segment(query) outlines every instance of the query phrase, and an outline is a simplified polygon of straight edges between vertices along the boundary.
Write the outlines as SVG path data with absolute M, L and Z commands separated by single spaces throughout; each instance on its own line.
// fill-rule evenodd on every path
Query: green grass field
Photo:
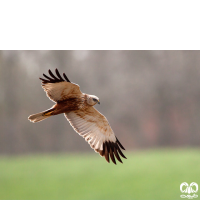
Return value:
M 88 200 L 151 200 L 180 200 L 181 193 L 179 187 L 182 182 L 196 182 L 200 185 L 200 149 L 175 149 L 171 150 L 167 149 L 159 149 L 157 150 L 150 150 L 131 152 L 126 152 L 127 160 L 124 160 L 124 164 L 117 163 L 117 165 L 109 164 L 101 157 L 94 153 L 88 154 L 40 155 L 9 157 L 0 157 L 0 200 L 69 200 L 73 199 Z M 200 199 L 200 190 L 197 194 Z

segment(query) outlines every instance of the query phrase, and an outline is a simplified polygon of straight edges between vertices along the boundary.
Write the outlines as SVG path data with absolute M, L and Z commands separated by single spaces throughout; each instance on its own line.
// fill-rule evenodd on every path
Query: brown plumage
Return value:
M 105 116 L 103 115 L 93 107 L 95 104 L 100 103 L 99 98 L 95 96 L 82 93 L 78 85 L 70 82 L 64 72 L 62 77 L 56 68 L 55 72 L 57 76 L 56 76 L 49 70 L 49 76 L 42 74 L 47 79 L 41 78 L 39 79 L 42 80 L 42 86 L 47 95 L 50 99 L 56 103 L 53 107 L 43 112 L 32 115 L 27 118 L 32 122 L 38 122 L 43 120 L 51 116 L 56 115 L 63 113 L 69 122 L 76 132 L 84 138 L 89 143 L 92 148 L 102 156 L 104 156 L 108 163 L 110 162 L 109 157 L 115 165 L 116 163 L 115 158 L 122 163 L 120 156 L 126 158 L 122 152 L 121 149 L 125 150 L 122 145 L 116 137 L 107 120 Z

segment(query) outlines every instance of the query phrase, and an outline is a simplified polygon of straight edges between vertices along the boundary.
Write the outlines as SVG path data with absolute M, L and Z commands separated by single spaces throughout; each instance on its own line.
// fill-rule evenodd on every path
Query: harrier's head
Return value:
M 97 96 L 93 95 L 88 95 L 87 99 L 87 103 L 92 106 L 93 106 L 98 103 L 99 105 L 100 103 L 99 98 Z

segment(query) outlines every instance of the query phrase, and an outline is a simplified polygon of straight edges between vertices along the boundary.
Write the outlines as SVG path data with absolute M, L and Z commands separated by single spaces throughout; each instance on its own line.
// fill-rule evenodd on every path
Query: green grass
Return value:
M 102 158 L 95 153 L 91 154 L 49 155 L 40 155 L 9 157 L 0 157 L 0 200 L 67 200 L 75 199 L 86 200 L 130 200 L 134 199 L 139 200 L 180 200 L 181 193 L 179 187 L 182 182 L 196 182 L 200 185 L 200 149 L 159 150 L 157 150 L 150 150 L 125 153 L 128 159 L 124 160 L 124 164 L 119 163 L 115 166 L 114 164 L 109 164 Z M 200 196 L 200 191 L 196 194 Z

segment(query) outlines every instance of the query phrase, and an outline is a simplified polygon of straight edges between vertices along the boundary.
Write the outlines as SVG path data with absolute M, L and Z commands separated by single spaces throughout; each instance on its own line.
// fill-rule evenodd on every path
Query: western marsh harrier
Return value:
M 62 77 L 57 69 L 55 70 L 57 77 L 49 70 L 49 76 L 42 74 L 47 79 L 40 78 L 43 84 L 42 86 L 47 95 L 50 99 L 56 103 L 53 107 L 43 112 L 31 115 L 27 118 L 32 122 L 38 122 L 43 120 L 51 116 L 57 115 L 63 113 L 75 131 L 85 139 L 93 149 L 106 159 L 109 163 L 109 156 L 115 165 L 116 164 L 115 157 L 116 157 L 118 161 L 122 163 L 120 155 L 124 158 L 126 158 L 120 149 L 126 150 L 124 148 L 115 135 L 108 122 L 105 116 L 104 116 L 93 107 L 96 103 L 100 104 L 99 98 L 93 95 L 89 95 L 81 92 L 78 84 L 71 83 L 64 72 Z

